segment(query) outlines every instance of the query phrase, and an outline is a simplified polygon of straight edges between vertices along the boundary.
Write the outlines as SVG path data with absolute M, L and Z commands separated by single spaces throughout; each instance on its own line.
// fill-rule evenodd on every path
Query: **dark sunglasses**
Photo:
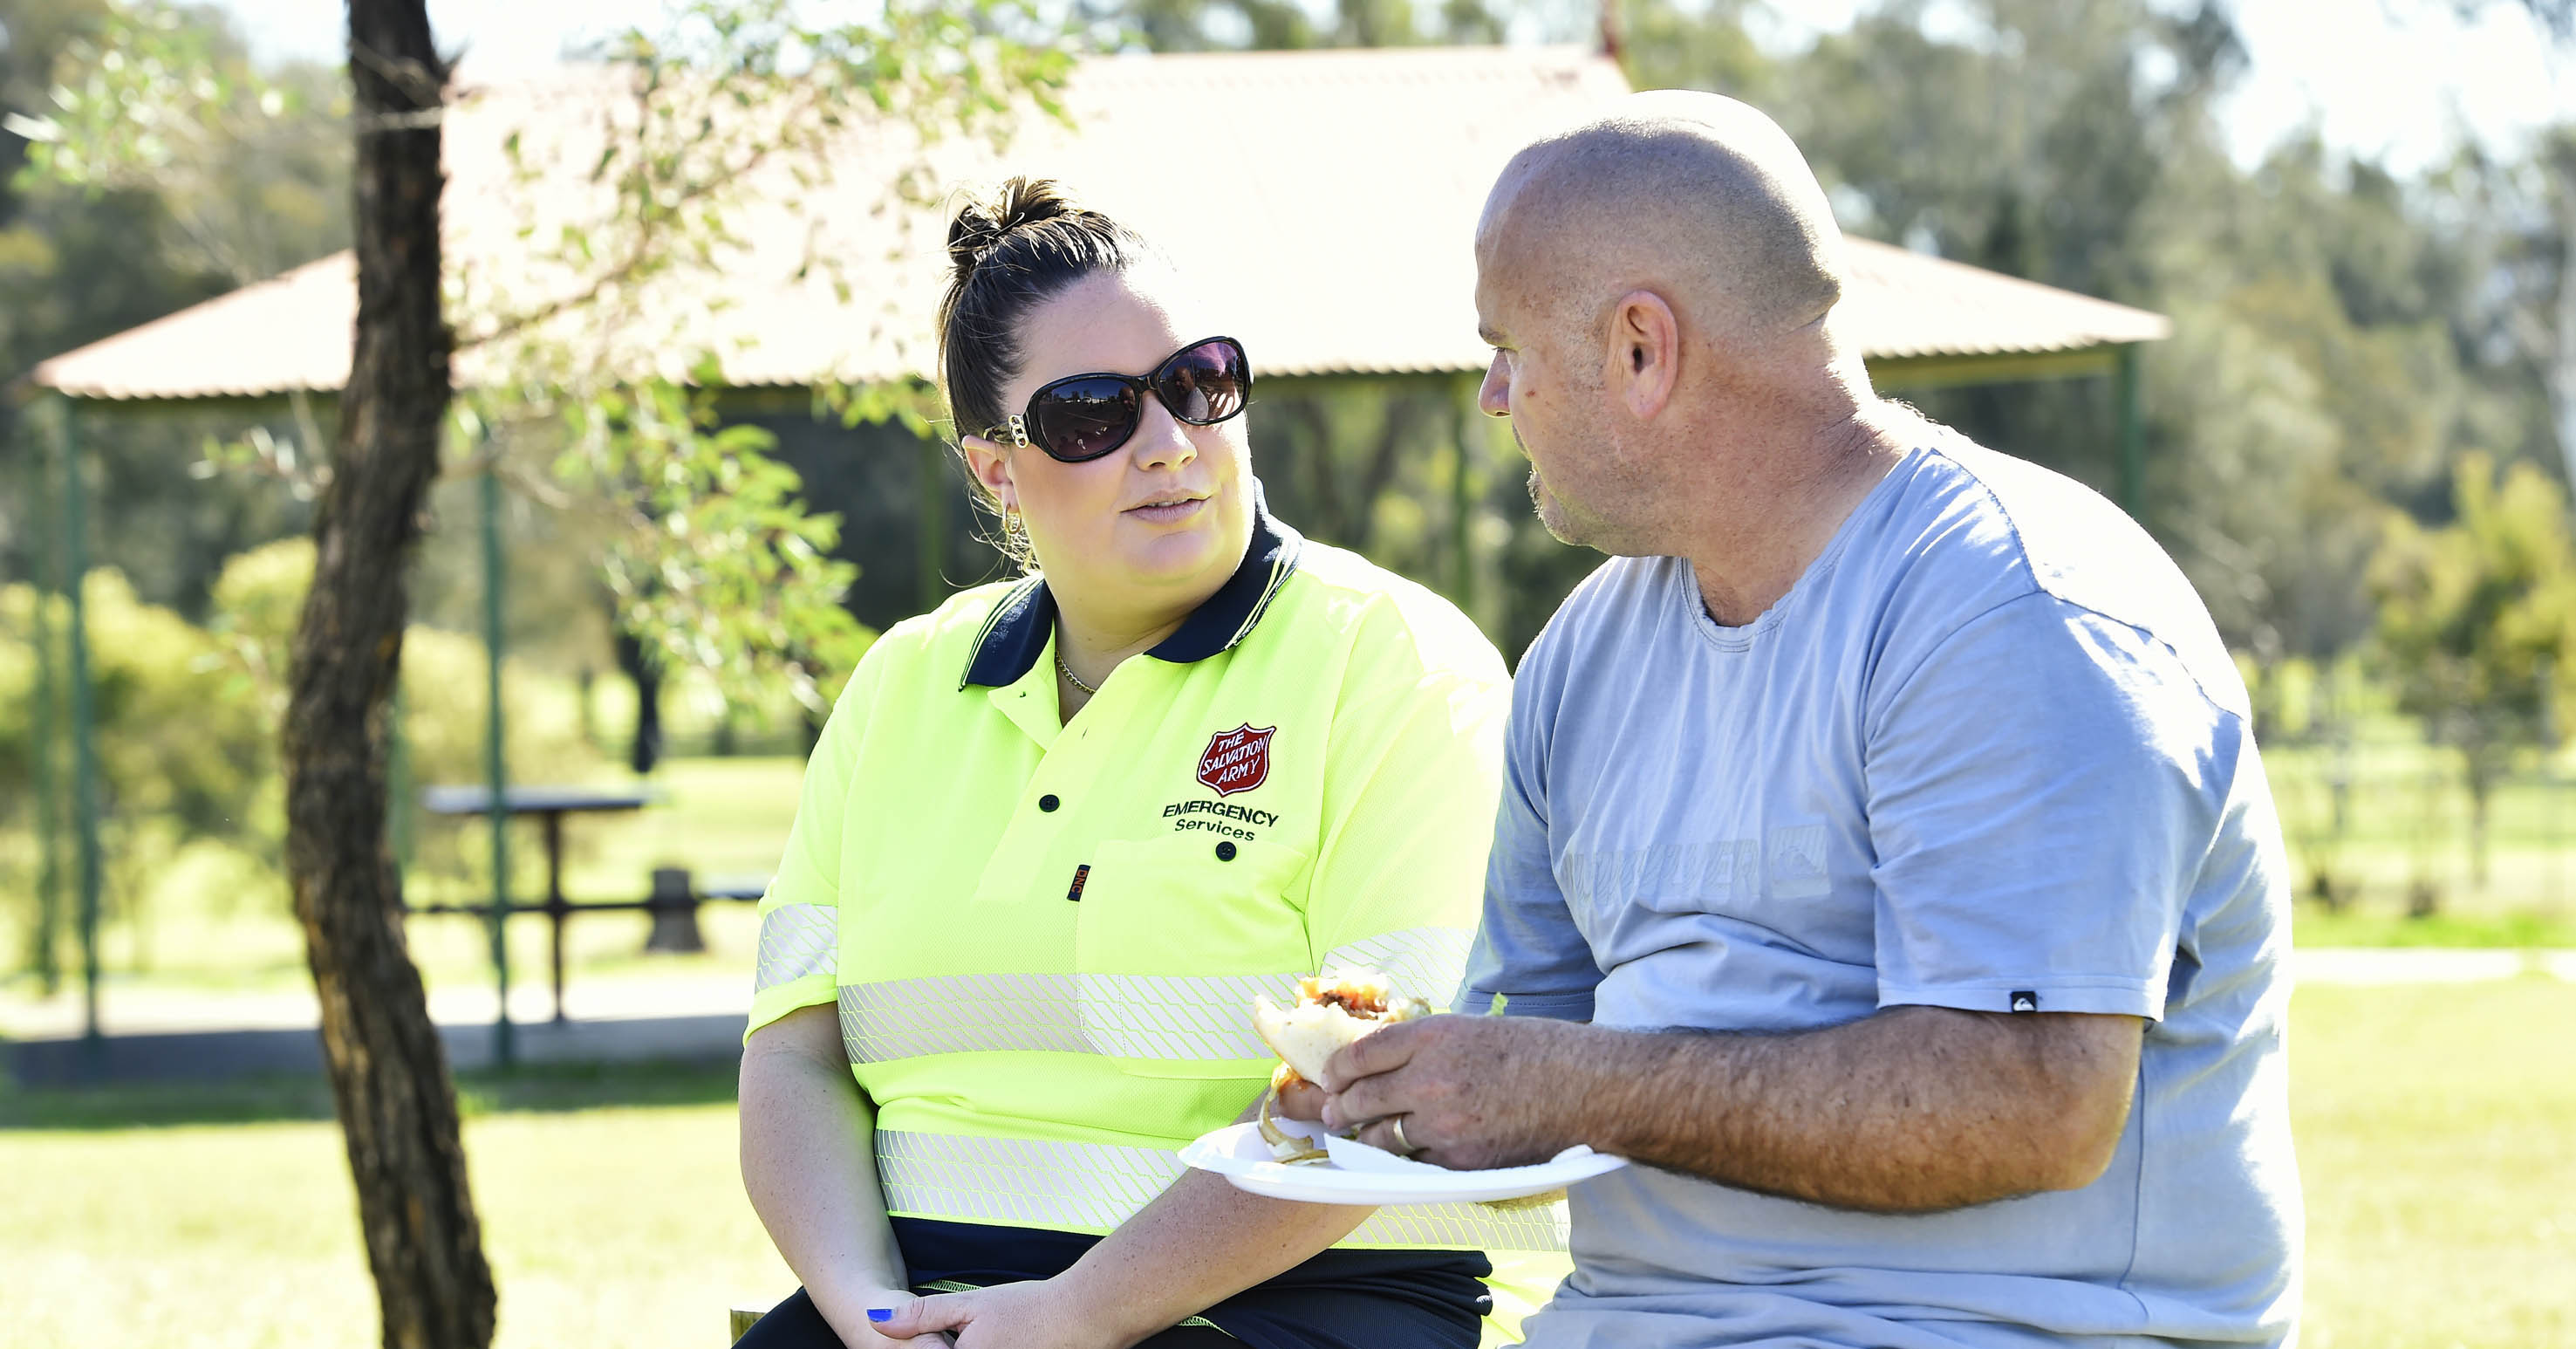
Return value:
M 1247 404 L 1252 377 L 1242 345 L 1230 337 L 1212 337 L 1180 349 L 1145 377 L 1095 372 L 1051 381 L 1033 392 L 1024 413 L 1009 416 L 1005 425 L 984 430 L 984 439 L 1038 448 L 1059 462 L 1082 463 L 1104 456 L 1123 446 L 1141 423 L 1144 395 L 1150 389 L 1177 421 L 1198 427 L 1220 423 L 1238 415 Z

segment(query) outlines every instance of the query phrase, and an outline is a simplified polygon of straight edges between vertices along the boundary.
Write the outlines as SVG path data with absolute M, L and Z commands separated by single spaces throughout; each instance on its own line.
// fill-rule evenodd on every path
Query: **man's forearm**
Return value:
M 2137 1020 L 2123 1017 L 1999 1016 L 1906 1006 L 1829 1029 L 1783 1035 L 1621 1032 L 1581 1026 L 1551 1054 L 1571 1083 L 1572 1135 L 1605 1151 L 1743 1188 L 1841 1207 L 1894 1212 L 1941 1210 L 2090 1183 L 2107 1163 L 2127 1115 L 2135 1075 Z

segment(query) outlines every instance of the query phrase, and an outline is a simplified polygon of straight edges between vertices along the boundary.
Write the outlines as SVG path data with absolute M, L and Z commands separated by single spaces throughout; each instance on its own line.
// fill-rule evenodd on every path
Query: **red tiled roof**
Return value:
M 1013 172 L 1055 175 L 1168 251 L 1232 324 L 1266 374 L 1473 371 L 1489 354 L 1473 333 L 1471 232 L 1486 191 L 1507 157 L 1538 134 L 1586 115 L 1628 91 L 1616 64 L 1584 48 L 1429 49 L 1111 57 L 1084 63 L 1066 93 L 1075 129 L 1032 118 L 1004 156 L 961 139 L 937 147 L 933 161 L 944 182 L 988 182 Z M 729 384 L 778 386 L 895 377 L 927 370 L 928 329 L 946 267 L 936 212 L 875 212 L 881 181 L 858 146 L 799 212 L 751 210 L 734 223 L 750 246 L 724 265 L 721 286 L 648 297 L 621 323 L 590 322 L 583 337 L 629 347 L 632 362 L 678 373 L 686 351 L 719 351 Z M 44 362 L 32 382 L 88 399 L 174 399 L 336 390 L 345 378 L 355 309 L 353 261 L 345 252 Z M 1853 239 L 1846 302 L 1852 331 L 1870 357 L 2058 351 L 2165 336 L 2161 316 Z M 463 102 L 446 129 L 448 253 L 468 278 L 496 276 L 519 253 L 500 141 L 512 126 L 579 127 L 567 109 L 597 108 L 608 76 L 593 68 Z M 820 272 L 798 276 L 811 230 L 844 260 L 849 300 Z M 572 173 L 548 179 L 548 209 L 571 215 L 585 189 Z M 459 354 L 460 380 L 489 377 L 470 349 Z

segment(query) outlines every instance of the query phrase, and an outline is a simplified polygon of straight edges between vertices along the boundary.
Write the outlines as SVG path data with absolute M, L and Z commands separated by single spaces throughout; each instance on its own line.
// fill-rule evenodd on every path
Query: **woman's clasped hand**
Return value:
M 878 1322 L 875 1308 L 870 1311 L 872 1328 L 882 1337 L 923 1345 L 953 1344 L 956 1349 L 1123 1349 L 1142 1337 L 1109 1326 L 1108 1309 L 1090 1305 L 1062 1278 L 1005 1284 L 983 1289 L 918 1297 L 885 1310 L 887 1318 Z

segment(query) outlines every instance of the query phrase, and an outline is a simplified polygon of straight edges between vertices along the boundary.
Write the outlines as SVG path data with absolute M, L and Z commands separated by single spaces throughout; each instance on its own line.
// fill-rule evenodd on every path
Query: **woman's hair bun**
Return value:
M 958 208 L 948 227 L 948 252 L 959 278 L 969 275 L 983 256 L 1019 229 L 1063 216 L 1085 214 L 1053 179 L 1014 177 L 1004 181 L 991 197 L 969 196 Z
M 1057 181 L 1014 176 L 989 194 L 965 194 L 957 203 L 946 233 L 952 270 L 938 310 L 939 380 L 947 395 L 954 425 L 961 435 L 973 435 L 1004 421 L 1003 392 L 1021 370 L 1021 331 L 1036 307 L 1089 275 L 1120 272 L 1153 253 L 1143 238 L 1103 213 L 1081 205 Z M 1034 565 L 1023 544 L 1004 548 L 1021 565 Z M 999 522 L 998 504 L 978 485 L 979 499 Z

